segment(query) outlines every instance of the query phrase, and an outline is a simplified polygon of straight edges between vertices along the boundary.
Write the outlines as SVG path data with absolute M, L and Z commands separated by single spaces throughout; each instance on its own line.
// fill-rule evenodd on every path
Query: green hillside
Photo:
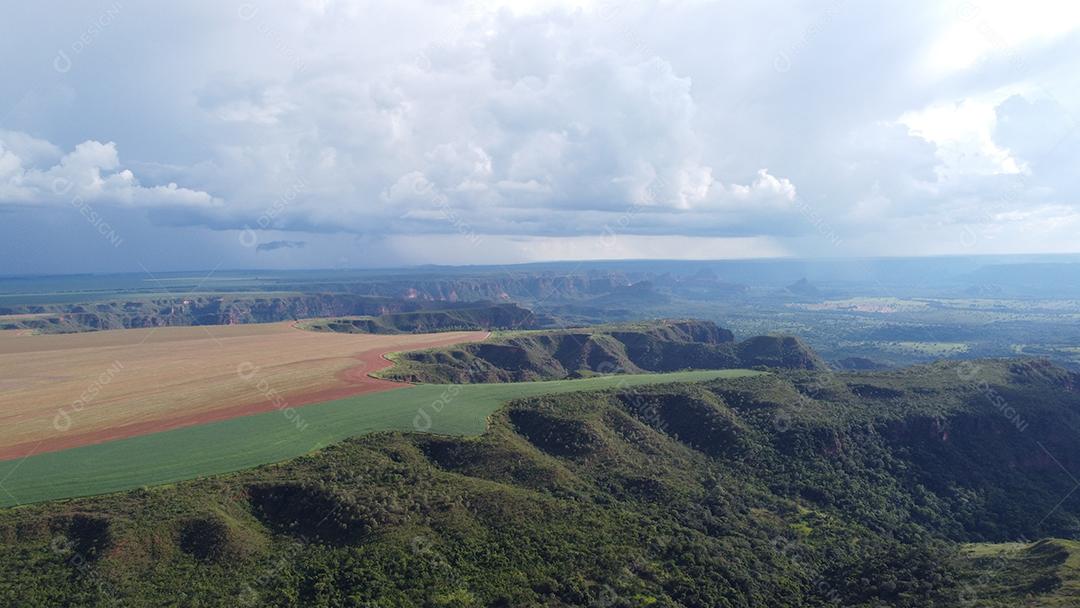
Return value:
M 460 386 L 422 385 L 297 408 L 293 416 L 277 411 L 34 456 L 0 463 L 0 507 L 118 491 L 244 469 L 296 457 L 347 438 L 377 431 L 422 431 L 441 434 L 474 435 L 484 432 L 487 417 L 506 401 L 535 395 L 681 381 L 692 381 L 757 374 L 746 369 L 662 374 L 649 374 L 555 382 Z
M 1020 605 L 1032 608 L 1062 608 L 1080 605 L 1080 543 L 1075 540 L 1047 539 L 1032 543 L 982 543 L 962 546 L 960 554 L 964 567 L 960 585 L 961 597 L 970 597 L 986 608 L 1005 608 Z
M 1080 499 L 1069 471 L 1080 459 L 1080 394 L 1076 375 L 1038 361 L 984 361 L 973 364 L 940 364 L 890 372 L 830 373 L 797 370 L 688 383 L 620 387 L 621 377 L 550 384 L 574 392 L 525 396 L 491 413 L 489 430 L 478 437 L 389 432 L 354 438 L 288 462 L 166 486 L 0 511 L 0 605 L 381 606 L 1013 606 L 1035 596 L 1046 605 L 1070 605 L 1071 544 L 1057 541 L 1015 551 L 1005 560 L 983 560 L 993 543 L 1074 535 L 1080 528 Z M 458 433 L 484 426 L 474 395 L 461 392 L 432 421 L 456 407 L 476 409 L 474 417 L 456 417 Z M 490 397 L 544 384 L 478 386 Z M 324 422 L 342 425 L 349 413 L 341 410 Z M 210 442 L 187 451 L 195 458 Z
M 694 320 L 676 321 L 669 320 L 629 325 L 614 325 L 569 329 L 501 333 L 484 342 L 396 354 L 394 367 L 381 373 L 382 377 L 409 382 L 442 383 L 513 382 L 586 377 L 598 374 L 656 372 L 667 372 L 690 369 L 747 368 L 757 366 L 806 369 L 825 369 L 826 365 L 807 345 L 797 338 L 781 336 L 760 336 L 736 343 L 731 332 L 711 322 Z

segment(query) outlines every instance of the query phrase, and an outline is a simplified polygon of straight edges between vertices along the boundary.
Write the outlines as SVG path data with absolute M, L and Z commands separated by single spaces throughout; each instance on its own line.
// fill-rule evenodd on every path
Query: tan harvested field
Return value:
M 111 331 L 58 335 L 27 335 L 12 331 L 0 331 L 0 460 L 262 412 L 397 388 L 403 385 L 373 378 L 367 375 L 390 364 L 381 356 L 387 352 L 431 347 L 484 339 L 486 332 L 454 332 L 434 334 L 381 335 L 319 333 L 300 330 L 289 322 L 257 325 L 177 327 Z

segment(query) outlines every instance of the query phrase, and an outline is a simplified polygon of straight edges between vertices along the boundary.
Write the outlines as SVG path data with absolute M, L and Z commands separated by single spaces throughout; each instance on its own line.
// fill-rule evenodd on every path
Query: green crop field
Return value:
M 719 370 L 611 376 L 562 381 L 459 385 L 422 385 L 312 405 L 293 410 L 272 412 L 51 453 L 0 463 L 0 507 L 120 491 L 244 469 L 297 457 L 352 436 L 381 431 L 423 431 L 442 434 L 473 435 L 484 432 L 487 417 L 506 401 L 528 396 L 671 382 L 701 381 L 762 373 L 748 370 Z

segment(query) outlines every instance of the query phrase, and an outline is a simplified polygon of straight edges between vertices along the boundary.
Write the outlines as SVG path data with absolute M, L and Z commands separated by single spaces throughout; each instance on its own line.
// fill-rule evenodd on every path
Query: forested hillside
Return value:
M 200 605 L 205 606 L 826 606 L 956 606 L 984 596 L 1004 605 L 1029 593 L 1045 599 L 1065 590 L 1061 568 L 1046 566 L 1039 582 L 982 577 L 979 569 L 1000 567 L 972 557 L 960 544 L 1074 535 L 1080 527 L 1073 471 L 1080 462 L 1080 383 L 1075 375 L 1037 361 L 986 361 L 975 364 L 941 364 L 891 372 L 842 373 L 792 370 L 748 378 L 534 398 L 510 404 L 494 416 L 487 434 L 473 439 L 390 433 L 355 439 L 303 458 L 238 474 L 114 495 L 18 508 L 0 513 L 0 604 L 16 606 Z
M 760 336 L 736 343 L 732 332 L 708 321 L 688 320 L 670 320 L 645 323 L 530 332 L 511 332 L 480 343 L 398 354 L 394 358 L 398 365 L 380 375 L 400 381 L 439 383 L 504 382 L 574 378 L 597 374 L 677 371 L 687 369 L 720 369 L 761 366 L 778 368 L 825 369 L 826 365 L 802 340 L 789 336 Z

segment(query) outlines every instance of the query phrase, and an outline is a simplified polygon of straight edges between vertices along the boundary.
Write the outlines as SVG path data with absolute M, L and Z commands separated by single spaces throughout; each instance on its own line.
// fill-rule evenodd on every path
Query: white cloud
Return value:
M 778 178 L 769 174 L 767 169 L 762 169 L 757 172 L 757 177 L 753 183 L 745 186 L 736 184 L 729 186 L 726 190 L 735 201 L 758 201 L 766 203 L 789 203 L 795 200 L 797 194 L 794 185 L 786 178 Z
M 948 26 L 926 51 L 924 69 L 937 74 L 969 69 L 988 56 L 1006 54 L 1020 54 L 1027 45 L 1046 42 L 1075 30 L 1080 23 L 1080 7 L 1072 3 L 1065 3 L 1054 0 L 1036 0 L 1020 3 L 1007 0 L 965 0 L 955 4 L 943 3 L 942 12 Z
M 430 2 L 411 0 L 375 6 L 346 0 L 262 2 L 247 16 L 209 0 L 175 5 L 133 1 L 63 74 L 42 74 L 38 58 L 71 46 L 66 33 L 94 16 L 82 8 L 57 15 L 35 7 L 0 24 L 0 51 L 8 51 L 11 77 L 0 83 L 0 99 L 24 99 L 1 119 L 0 206 L 57 203 L 53 182 L 68 179 L 73 194 L 104 204 L 151 208 L 161 225 L 232 230 L 252 225 L 272 207 L 274 240 L 307 240 L 303 255 L 318 255 L 315 233 L 375 238 L 462 239 L 473 232 L 500 239 L 602 238 L 605 227 L 617 226 L 623 236 L 657 239 L 637 251 L 678 244 L 680 238 L 760 238 L 787 252 L 841 255 L 831 231 L 864 254 L 860 239 L 915 248 L 926 226 L 946 231 L 977 230 L 1000 246 L 1022 242 L 1020 226 L 1064 234 L 1058 227 L 1080 202 L 1077 138 L 1066 136 L 1080 107 L 1080 87 L 1074 83 L 1077 11 L 1042 1 L 1033 8 L 995 1 L 826 3 L 798 0 L 735 4 L 688 2 Z M 949 237 L 941 245 L 967 250 Z
M 907 126 L 913 134 L 935 144 L 940 164 L 937 171 L 944 178 L 954 175 L 978 175 L 1015 174 L 1028 171 L 1022 161 L 1014 157 L 1011 152 L 994 141 L 993 136 L 996 127 L 997 115 L 994 105 L 972 99 L 965 99 L 958 103 L 937 104 L 921 110 L 907 113 L 899 118 L 899 122 Z
M 115 144 L 86 141 L 75 146 L 72 151 L 59 157 L 54 165 L 50 159 L 60 153 L 59 149 L 48 142 L 15 132 L 1 132 L 0 137 L 0 201 L 12 204 L 46 204 L 67 203 L 76 198 L 84 201 L 144 207 L 157 206 L 210 207 L 218 202 L 208 193 L 180 187 L 174 183 L 149 187 L 141 186 L 132 171 L 122 168 Z

